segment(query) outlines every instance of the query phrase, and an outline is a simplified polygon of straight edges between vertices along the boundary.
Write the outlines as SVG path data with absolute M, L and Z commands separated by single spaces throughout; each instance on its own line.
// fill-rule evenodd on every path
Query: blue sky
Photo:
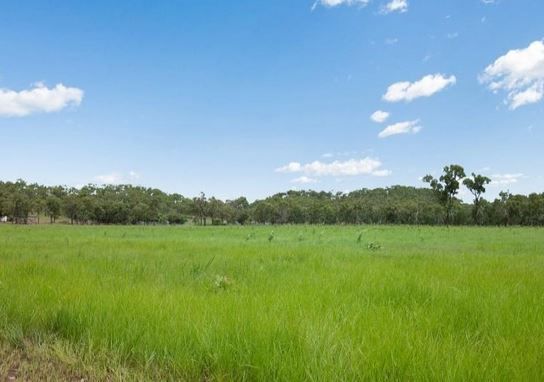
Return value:
M 201 191 L 227 199 L 243 194 L 252 199 L 293 188 L 344 191 L 397 184 L 422 185 L 419 178 L 427 173 L 438 175 L 442 166 L 455 162 L 494 178 L 488 194 L 493 197 L 502 188 L 518 193 L 543 192 L 544 138 L 544 2 L 537 0 L 443 0 L 439 1 L 395 0 L 153 1 L 2 1 L 0 16 L 0 180 L 24 179 L 46 184 L 129 183 L 151 186 L 192 196 Z

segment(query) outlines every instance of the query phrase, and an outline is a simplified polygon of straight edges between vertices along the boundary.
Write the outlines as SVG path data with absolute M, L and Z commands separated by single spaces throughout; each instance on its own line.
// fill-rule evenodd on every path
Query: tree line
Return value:
M 157 189 L 128 185 L 85 186 L 80 188 L 58 186 L 48 187 L 19 180 L 15 182 L 0 182 L 0 218 L 4 217 L 9 222 L 23 224 L 45 217 L 50 223 L 63 222 L 74 224 L 183 224 L 189 222 L 193 224 L 395 224 L 450 225 L 515 225 L 544 226 L 544 194 L 515 195 L 502 191 L 496 199 L 489 201 L 483 198 L 490 178 L 472 173 L 468 178 L 460 165 L 445 166 L 442 176 L 435 178 L 427 174 L 423 179 L 431 188 L 420 188 L 404 186 L 358 190 L 351 192 L 288 191 L 249 203 L 245 197 L 223 201 L 201 193 L 198 197 L 188 198 L 176 193 L 169 194 Z M 466 203 L 457 197 L 462 183 L 473 195 L 473 203 Z

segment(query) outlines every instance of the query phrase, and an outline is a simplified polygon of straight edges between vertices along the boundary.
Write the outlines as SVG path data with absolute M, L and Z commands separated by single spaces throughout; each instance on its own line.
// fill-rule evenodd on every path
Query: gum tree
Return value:
M 452 164 L 452 165 L 444 167 L 443 172 L 439 179 L 435 179 L 432 175 L 426 175 L 423 179 L 424 182 L 429 183 L 437 198 L 444 208 L 445 210 L 445 224 L 449 225 L 452 221 L 455 198 L 459 191 L 460 183 L 465 176 L 464 168 L 460 165 Z
M 477 225 L 481 225 L 482 223 L 483 210 L 482 207 L 482 196 L 486 191 L 485 186 L 491 182 L 491 179 L 485 176 L 472 173 L 472 177 L 468 179 L 468 177 L 463 180 L 463 183 L 467 188 L 474 196 L 473 211 L 472 209 L 473 218 Z

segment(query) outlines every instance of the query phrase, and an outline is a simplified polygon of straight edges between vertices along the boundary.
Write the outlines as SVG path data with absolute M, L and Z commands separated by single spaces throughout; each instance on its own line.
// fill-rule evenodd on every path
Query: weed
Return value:
M 367 244 L 367 249 L 373 251 L 377 251 L 381 249 L 382 248 L 381 244 L 380 244 L 376 242 L 371 242 Z
M 213 285 L 216 290 L 227 290 L 232 284 L 232 280 L 227 277 L 228 276 L 220 275 L 216 275 L 214 281 Z

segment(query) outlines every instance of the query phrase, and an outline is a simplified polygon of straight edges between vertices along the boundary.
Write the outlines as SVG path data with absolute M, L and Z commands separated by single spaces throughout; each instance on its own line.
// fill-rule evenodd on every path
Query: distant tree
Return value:
M 194 203 L 194 212 L 198 220 L 197 219 L 198 224 L 202 225 L 206 225 L 206 222 L 208 210 L 208 202 L 204 192 L 201 192 L 199 197 L 196 197 L 193 199 Z
M 482 196 L 486 191 L 485 186 L 491 182 L 491 179 L 485 176 L 472 173 L 472 178 L 468 178 L 468 177 L 463 180 L 463 183 L 472 194 L 473 194 L 474 198 L 472 213 L 473 218 L 476 224 L 481 225 L 483 216 L 482 201 Z
M 509 219 L 507 205 L 508 200 L 512 195 L 508 192 L 501 191 L 498 198 L 495 199 L 491 205 L 490 211 L 491 219 L 490 219 L 494 224 L 499 225 L 505 225 L 505 226 L 509 224 Z
M 32 211 L 36 214 L 38 225 L 40 222 L 40 217 L 45 210 L 46 206 L 47 191 L 47 187 L 36 184 L 30 184 L 29 187 L 29 193 L 31 200 L 32 208 L 31 206 Z
M 525 218 L 524 224 L 533 225 L 535 226 L 540 225 L 544 225 L 544 194 L 539 194 L 533 193 L 528 196 L 528 205 L 526 210 L 524 214 Z
M 26 183 L 21 180 L 14 182 L 0 182 L 0 215 L 15 223 L 26 223 L 30 213 L 39 214 L 42 210 L 53 223 L 61 216 L 69 218 L 71 222 L 81 224 L 183 224 L 190 215 L 196 224 L 206 224 L 211 219 L 216 224 L 244 224 L 250 222 L 265 224 L 420 224 L 430 225 L 443 224 L 471 224 L 544 225 L 544 194 L 518 195 L 503 193 L 491 203 L 482 198 L 486 186 L 489 182 L 486 178 L 475 174 L 465 181 L 462 167 L 453 165 L 446 167 L 443 175 L 437 180 L 429 176 L 424 179 L 431 184 L 431 188 L 420 188 L 401 186 L 392 186 L 387 188 L 363 189 L 342 193 L 291 190 L 249 203 L 244 197 L 224 202 L 215 198 L 208 198 L 203 194 L 196 198 L 186 198 L 179 194 L 168 194 L 158 189 L 127 185 L 85 186 L 80 188 L 48 187 Z M 460 182 L 465 183 L 475 197 L 474 204 L 462 204 L 456 197 Z
M 12 222 L 20 224 L 26 224 L 28 221 L 28 217 L 33 207 L 32 191 L 23 180 L 18 180 L 10 186 L 11 189 L 5 202 L 5 207 Z
M 228 200 L 226 204 L 230 206 L 233 210 L 232 222 L 244 225 L 248 221 L 249 217 L 249 209 L 250 205 L 245 197 L 239 197 L 239 198 L 229 201 Z
M 208 200 L 207 207 L 207 214 L 211 219 L 213 225 L 219 225 L 223 224 L 224 210 L 223 212 L 224 207 L 224 203 L 220 200 L 215 198 L 216 197 L 212 197 Z
M 429 183 L 432 189 L 445 210 L 445 221 L 446 225 L 450 224 L 452 220 L 456 198 L 455 198 L 458 193 L 460 185 L 460 181 L 466 176 L 463 167 L 459 165 L 454 164 L 444 167 L 443 172 L 439 179 L 435 179 L 432 175 L 426 175 L 423 179 L 424 182 Z
M 78 193 L 77 189 L 73 188 L 67 194 L 63 201 L 63 210 L 65 215 L 70 219 L 70 223 L 73 225 L 76 220 L 78 219 L 79 205 Z
M 62 203 L 60 198 L 54 195 L 50 195 L 46 198 L 45 207 L 45 211 L 46 215 L 50 217 L 50 223 L 55 223 L 57 218 L 60 216 L 62 207 Z

